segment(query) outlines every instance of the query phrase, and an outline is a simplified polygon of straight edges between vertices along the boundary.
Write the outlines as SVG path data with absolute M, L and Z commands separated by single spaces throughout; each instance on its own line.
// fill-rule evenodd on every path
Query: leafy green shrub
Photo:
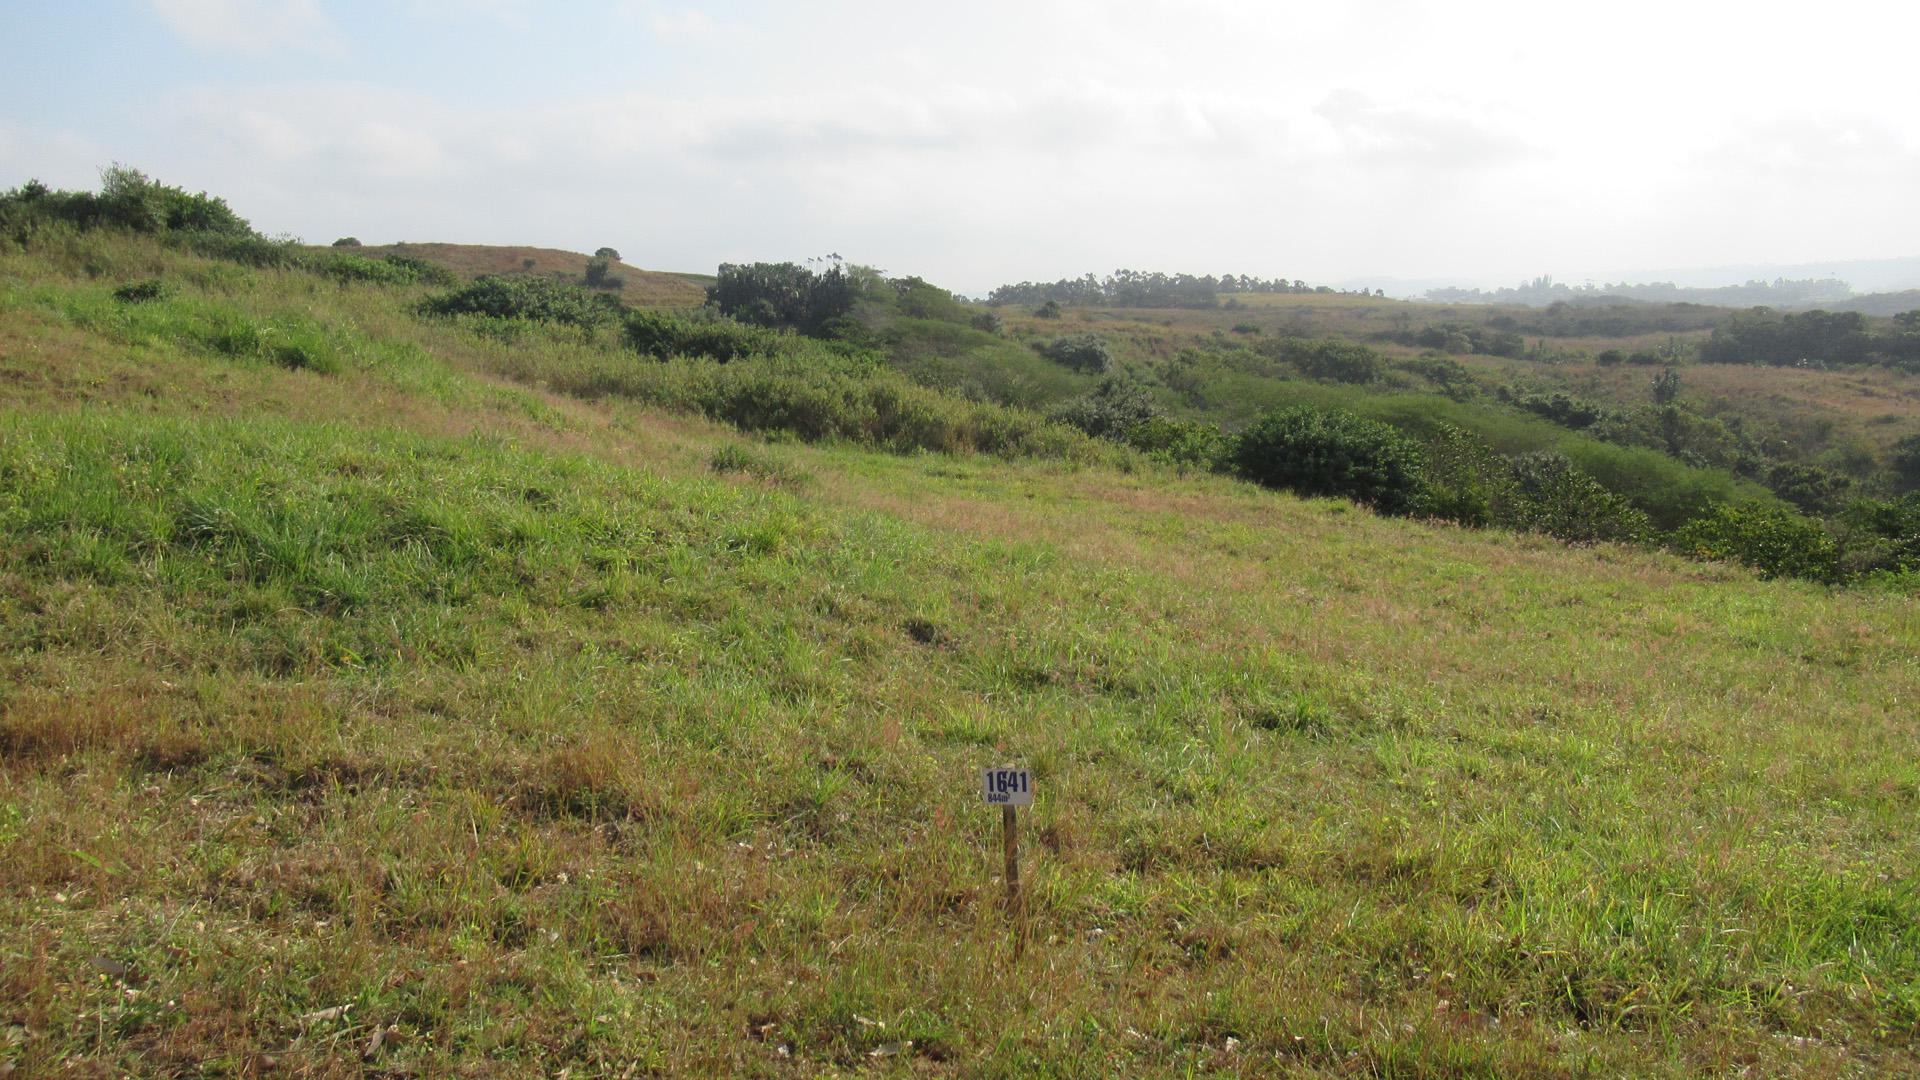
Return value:
M 588 288 L 617 290 L 624 287 L 625 281 L 613 274 L 613 260 L 606 257 L 597 256 L 587 261 L 584 272 L 584 283 Z
M 1094 391 L 1056 407 L 1049 415 L 1055 421 L 1069 425 L 1096 437 L 1124 440 L 1134 427 L 1159 415 L 1160 411 L 1145 388 L 1139 384 L 1123 379 L 1110 378 L 1103 381 Z
M 172 290 L 166 283 L 158 279 L 148 279 L 122 285 L 113 292 L 112 296 L 116 301 L 133 304 L 144 303 L 163 299 L 170 295 Z
M 1510 516 L 1518 490 L 1511 464 L 1482 440 L 1461 428 L 1443 424 L 1438 434 L 1428 443 L 1424 457 L 1424 496 L 1418 511 L 1425 515 L 1473 527 L 1488 527 Z
M 451 272 L 440 266 L 412 257 L 393 255 L 377 260 L 351 254 L 320 254 L 308 264 L 314 271 L 341 282 L 357 282 L 390 285 L 409 285 L 423 282 L 438 285 L 452 285 L 456 280 Z
M 751 356 L 774 356 L 782 352 L 783 338 L 778 332 L 721 318 L 691 318 L 654 311 L 635 310 L 628 313 L 625 320 L 625 336 L 629 346 L 644 354 L 662 359 L 675 356 L 703 357 L 725 363 Z
M 446 294 L 429 298 L 420 305 L 423 313 L 442 316 L 477 315 L 500 319 L 521 319 L 534 322 L 567 324 L 590 330 L 612 322 L 618 302 L 610 303 L 577 286 L 541 278 L 487 276 Z
M 1629 500 L 1612 492 L 1560 453 L 1548 451 L 1524 454 L 1512 460 L 1513 493 L 1506 501 L 1497 504 L 1492 523 L 1504 527 L 1541 533 L 1571 542 L 1640 542 L 1651 536 L 1654 530 L 1646 514 L 1634 507 Z
M 721 264 L 714 285 L 708 288 L 707 300 L 722 314 L 756 326 L 792 329 L 812 336 L 823 336 L 836 321 L 850 315 L 866 289 L 877 283 L 877 275 L 865 268 L 836 263 L 820 274 L 794 263 Z
M 973 329 L 987 333 L 998 335 L 1004 330 L 1004 320 L 998 312 L 992 311 L 981 311 L 973 314 L 969 320 L 969 324 Z
M 170 234 L 167 242 L 194 254 L 260 268 L 281 268 L 301 266 L 307 264 L 307 254 L 297 242 L 290 240 L 276 240 L 251 234 L 188 231 Z
M 357 237 L 348 236 L 336 239 L 331 246 L 336 247 L 359 247 L 363 245 Z
M 1841 569 L 1849 577 L 1878 573 L 1902 574 L 1920 572 L 1920 491 L 1892 500 L 1855 500 L 1838 515 L 1837 524 L 1840 529 Z
M 1419 506 L 1424 494 L 1422 454 L 1418 444 L 1390 426 L 1340 410 L 1297 407 L 1268 412 L 1239 436 L 1232 455 L 1233 466 L 1244 476 L 1260 484 L 1314 496 L 1346 496 L 1388 514 L 1407 514 Z
M 1155 460 L 1170 464 L 1222 471 L 1230 467 L 1229 458 L 1233 443 L 1216 424 L 1197 421 L 1182 421 L 1155 415 L 1127 429 L 1123 442 Z
M 1315 339 L 1296 337 L 1283 337 L 1259 343 L 1255 348 L 1262 355 L 1292 364 L 1307 376 L 1343 383 L 1360 384 L 1372 382 L 1379 378 L 1385 366 L 1383 358 L 1376 351 L 1365 346 L 1335 338 Z
M 114 228 L 149 234 L 204 232 L 238 236 L 254 236 L 251 226 L 231 210 L 224 200 L 203 192 L 196 194 L 152 180 L 137 169 L 117 164 L 102 170 L 100 193 L 55 191 L 34 180 L 0 196 L 0 232 L 21 236 L 37 227 L 60 222 L 79 229 Z
M 1062 317 L 1062 306 L 1057 300 L 1049 299 L 1036 308 L 1033 314 L 1037 317 L 1044 319 L 1058 319 Z
M 1894 489 L 1899 492 L 1920 491 L 1920 434 L 1906 436 L 1895 443 L 1889 460 Z
M 1696 558 L 1739 562 L 1755 568 L 1765 578 L 1795 577 L 1828 582 L 1837 578 L 1839 550 L 1833 538 L 1818 523 L 1781 506 L 1761 504 L 1727 504 L 1716 507 L 1710 514 L 1686 523 L 1675 533 L 1674 544 L 1678 551 Z
M 1106 342 L 1096 334 L 1082 333 L 1058 338 L 1038 348 L 1041 355 L 1048 359 L 1079 372 L 1099 374 L 1108 372 L 1112 366 L 1112 358 Z

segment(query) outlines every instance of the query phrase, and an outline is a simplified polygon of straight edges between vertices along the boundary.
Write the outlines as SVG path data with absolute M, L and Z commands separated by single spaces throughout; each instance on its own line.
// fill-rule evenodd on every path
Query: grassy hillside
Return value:
M 578 282 L 584 276 L 589 255 L 545 247 L 405 242 L 388 245 L 357 246 L 346 250 L 372 258 L 394 255 L 423 259 L 446 267 L 465 278 L 526 273 Z M 617 261 L 611 266 L 610 277 L 620 282 L 621 297 L 630 303 L 649 306 L 677 307 L 696 306 L 704 301 L 704 288 L 697 276 L 645 270 Z
M 0 1063 L 18 1075 L 1149 1075 L 1892 1075 L 1920 1069 L 1920 851 L 1911 826 L 1920 796 L 1920 610 L 1908 595 L 1827 589 L 1649 554 L 1402 521 L 1067 447 L 1045 460 L 758 442 L 700 418 L 654 411 L 671 379 L 722 378 L 605 350 L 587 336 L 418 317 L 423 288 L 342 283 L 302 271 L 248 269 L 101 234 L 0 257 Z M 979 766 L 1030 762 L 1041 786 L 1027 834 L 1025 949 L 1017 951 L 998 902 L 998 821 L 973 792 Z M 173 295 L 144 305 L 113 300 L 116 285 L 157 276 Z

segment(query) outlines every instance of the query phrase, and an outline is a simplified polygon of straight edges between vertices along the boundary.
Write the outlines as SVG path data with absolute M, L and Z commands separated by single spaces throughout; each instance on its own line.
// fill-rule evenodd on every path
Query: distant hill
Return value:
M 1900 292 L 1874 293 L 1860 296 L 1832 305 L 1832 311 L 1855 311 L 1870 315 L 1887 316 L 1920 309 L 1920 289 L 1908 289 Z
M 589 256 L 581 253 L 540 247 L 401 242 L 389 245 L 368 245 L 350 249 L 368 257 L 396 254 L 424 259 L 444 266 L 465 277 L 526 273 L 578 281 L 583 277 Z M 622 282 L 621 295 L 628 303 L 644 306 L 675 307 L 699 306 L 705 299 L 703 276 L 645 270 L 622 263 L 614 264 L 613 275 Z

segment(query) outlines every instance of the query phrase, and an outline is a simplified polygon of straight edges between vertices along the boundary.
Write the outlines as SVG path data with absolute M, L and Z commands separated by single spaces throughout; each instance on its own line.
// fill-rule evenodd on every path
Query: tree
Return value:
M 585 283 L 589 288 L 602 289 L 621 289 L 625 281 L 613 274 L 613 265 L 611 259 L 596 256 L 587 261 L 584 276 Z
M 1650 384 L 1654 400 L 1658 405 L 1670 405 L 1678 396 L 1682 386 L 1682 378 L 1676 368 L 1668 367 L 1655 377 Z
M 361 241 L 355 237 L 349 236 L 336 239 L 331 246 L 338 247 L 358 247 L 362 246 Z
M 615 262 L 622 261 L 619 252 L 615 249 L 609 246 L 604 246 L 594 251 L 594 257 L 600 259 L 609 260 Z

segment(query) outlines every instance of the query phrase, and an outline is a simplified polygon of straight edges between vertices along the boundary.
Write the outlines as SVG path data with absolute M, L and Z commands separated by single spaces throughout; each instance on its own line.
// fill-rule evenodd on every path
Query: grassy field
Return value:
M 419 293 L 227 266 L 123 241 L 87 239 L 64 251 L 0 256 L 0 1066 L 16 1075 L 1514 1076 L 1893 1075 L 1920 1070 L 1919 609 L 1907 595 L 1827 589 L 1649 554 L 1423 524 L 1152 468 L 756 442 L 703 420 L 654 411 L 580 372 L 615 355 L 562 337 L 505 341 L 410 313 Z M 1015 759 L 1035 768 L 1040 799 L 1027 824 L 1025 948 L 999 909 L 998 820 L 974 792 L 979 767 Z M 108 297 L 119 281 L 155 274 L 175 285 L 174 299 L 130 307 Z

